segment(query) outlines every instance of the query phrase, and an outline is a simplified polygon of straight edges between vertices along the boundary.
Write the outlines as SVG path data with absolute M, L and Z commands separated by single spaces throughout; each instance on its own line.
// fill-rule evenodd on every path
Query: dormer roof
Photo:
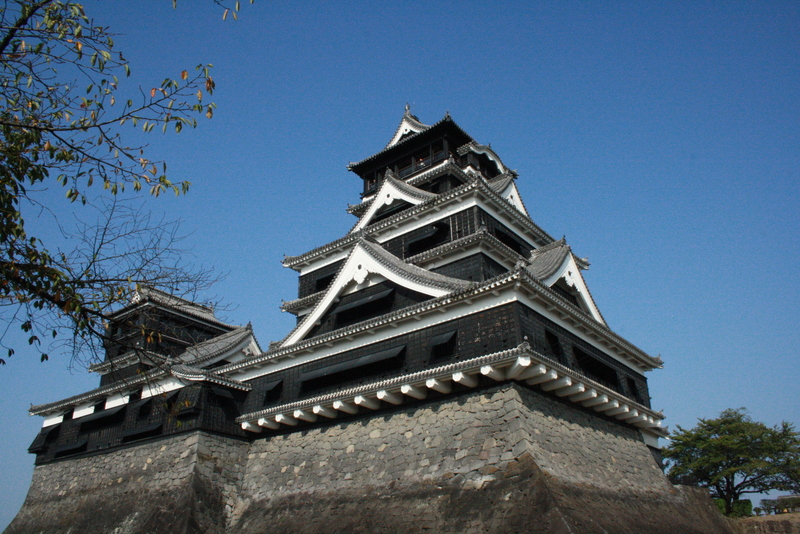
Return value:
M 369 206 L 361 217 L 359 221 L 349 233 L 355 232 L 369 225 L 373 219 L 379 212 L 382 209 L 398 202 L 406 202 L 412 205 L 417 205 L 425 201 L 436 197 L 437 195 L 412 186 L 401 180 L 397 179 L 391 170 L 387 170 L 384 180 L 382 181 L 378 191 L 369 202 Z
M 337 298 L 347 290 L 351 290 L 368 284 L 370 277 L 376 276 L 420 293 L 436 298 L 458 290 L 470 287 L 470 282 L 435 273 L 408 263 L 386 251 L 380 245 L 360 236 L 325 293 L 317 302 L 312 311 L 307 314 L 290 334 L 280 342 L 280 347 L 291 345 L 303 339 L 311 330 L 315 324 L 332 306 Z
M 243 327 L 238 327 L 234 330 L 189 347 L 176 359 L 182 363 L 196 367 L 210 365 L 240 351 L 253 353 L 262 351 L 253 333 L 251 323 Z
M 482 145 L 473 140 L 459 147 L 457 150 L 458 155 L 462 156 L 470 152 L 477 154 L 482 154 L 484 155 L 497 166 L 498 174 L 510 174 L 511 172 L 502 162 L 497 154 L 493 151 L 489 145 Z
M 488 182 L 489 186 L 499 195 L 515 207 L 523 214 L 530 217 L 523 200 L 516 185 L 514 172 L 511 171 L 507 173 L 496 177 Z
M 528 270 L 532 275 L 541 280 L 551 277 L 562 265 L 564 261 L 571 252 L 571 248 L 566 243 L 565 239 L 563 238 L 548 245 L 532 251 L 530 256 Z
M 245 391 L 251 391 L 252 385 L 220 375 L 212 371 L 196 367 L 183 364 L 177 364 L 169 367 L 169 373 L 177 379 L 193 382 L 207 382 Z
M 564 238 L 532 251 L 529 264 L 526 268 L 529 274 L 533 276 L 550 288 L 562 281 L 570 291 L 579 303 L 579 307 L 599 323 L 606 324 L 592 297 L 580 271 L 588 267 L 588 261 L 575 256 Z

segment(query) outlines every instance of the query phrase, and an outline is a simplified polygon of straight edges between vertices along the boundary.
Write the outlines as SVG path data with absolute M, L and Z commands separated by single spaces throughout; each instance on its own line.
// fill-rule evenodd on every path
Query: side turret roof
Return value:
M 215 315 L 213 308 L 168 293 L 148 286 L 139 286 L 133 294 L 129 304 L 107 315 L 110 320 L 117 319 L 143 306 L 149 304 L 193 317 L 214 325 L 233 330 L 236 326 L 221 322 Z
M 596 321 L 605 324 L 604 318 L 596 305 L 587 285 L 580 271 L 588 269 L 589 263 L 587 259 L 578 257 L 573 254 L 570 246 L 565 243 L 567 239 L 564 238 L 532 251 L 526 271 L 549 287 L 554 286 L 559 280 L 563 280 L 568 286 L 574 288 L 577 297 L 585 307 L 584 311 L 590 314 Z

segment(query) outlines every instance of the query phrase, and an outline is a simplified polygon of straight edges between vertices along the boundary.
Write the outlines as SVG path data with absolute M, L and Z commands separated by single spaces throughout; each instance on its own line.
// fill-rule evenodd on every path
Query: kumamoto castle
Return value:
M 101 377 L 98 389 L 31 407 L 30 412 L 43 418 L 43 427 L 30 446 L 36 465 L 27 500 L 5 533 L 232 534 L 291 533 L 719 533 L 731 531 L 704 491 L 670 484 L 662 472 L 658 439 L 666 436 L 662 413 L 652 410 L 646 375 L 663 363 L 609 329 L 581 274 L 590 264 L 533 222 L 516 186 L 517 176 L 490 147 L 474 140 L 448 115 L 431 126 L 422 123 L 406 109 L 399 126 L 384 149 L 348 167 L 362 183 L 361 201 L 346 208 L 356 222 L 337 240 L 282 261 L 299 275 L 298 295 L 280 308 L 297 316 L 296 326 L 280 341 L 261 347 L 250 326 L 225 325 L 208 307 L 148 288 L 140 288 L 127 306 L 112 314 L 105 360 L 90 367 Z

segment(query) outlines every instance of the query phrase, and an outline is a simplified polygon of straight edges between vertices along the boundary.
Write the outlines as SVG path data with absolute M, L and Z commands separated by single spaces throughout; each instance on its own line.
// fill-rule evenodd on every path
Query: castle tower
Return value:
M 396 132 L 382 151 L 348 167 L 364 182 L 361 202 L 347 208 L 358 220 L 345 236 L 306 253 L 284 259 L 284 265 L 299 272 L 299 298 L 283 303 L 282 310 L 297 314 L 297 326 L 268 352 L 226 368 L 227 375 L 263 391 L 262 383 L 281 388 L 281 394 L 265 394 L 259 407 L 256 394 L 239 420 L 246 431 L 258 432 L 397 405 L 510 382 L 523 385 L 635 428 L 647 445 L 656 449 L 662 415 L 651 409 L 645 373 L 662 364 L 609 329 L 592 298 L 581 273 L 589 262 L 574 255 L 564 240 L 555 240 L 531 220 L 515 183 L 517 177 L 489 146 L 480 145 L 447 115 L 433 126 L 424 125 L 407 109 Z
M 100 389 L 30 410 L 45 417 L 45 426 L 30 449 L 38 456 L 29 498 L 7 532 L 62 532 L 65 525 L 83 532 L 105 532 L 124 527 L 126 532 L 592 532 L 638 533 L 729 532 L 709 501 L 699 493 L 669 485 L 659 466 L 658 438 L 666 436 L 661 413 L 652 410 L 645 374 L 663 364 L 608 328 L 581 274 L 590 264 L 533 222 L 516 186 L 517 176 L 488 145 L 479 144 L 447 115 L 431 126 L 423 123 L 407 109 L 384 149 L 348 167 L 363 183 L 360 202 L 347 207 L 356 220 L 342 238 L 282 261 L 299 275 L 297 298 L 283 303 L 282 310 L 297 316 L 297 326 L 263 352 L 249 329 L 220 324 L 208 308 L 151 291 L 113 317 L 121 338 L 147 344 L 135 350 L 109 349 L 109 358 L 92 369 L 105 374 Z M 140 318 L 145 304 L 155 309 L 157 320 Z
M 77 456 L 84 456 L 130 445 L 140 441 L 198 429 L 238 436 L 245 435 L 235 421 L 251 387 L 247 384 L 227 378 L 215 368 L 261 352 L 250 325 L 238 327 L 219 322 L 211 308 L 143 286 L 133 294 L 130 304 L 110 315 L 105 361 L 91 366 L 90 371 L 100 374 L 99 388 L 63 400 L 30 407 L 30 414 L 44 416 L 43 428 L 30 447 L 29 452 L 36 454 L 36 465 Z

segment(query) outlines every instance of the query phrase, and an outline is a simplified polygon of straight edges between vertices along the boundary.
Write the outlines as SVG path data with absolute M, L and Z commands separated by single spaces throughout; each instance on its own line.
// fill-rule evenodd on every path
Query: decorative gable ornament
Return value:
M 589 314 L 593 319 L 602 324 L 606 324 L 590 293 L 580 270 L 588 268 L 588 261 L 576 259 L 565 239 L 562 239 L 532 252 L 527 269 L 534 276 L 547 286 L 552 288 L 561 281 L 566 285 L 574 300 L 571 304 L 576 305 L 583 311 Z

